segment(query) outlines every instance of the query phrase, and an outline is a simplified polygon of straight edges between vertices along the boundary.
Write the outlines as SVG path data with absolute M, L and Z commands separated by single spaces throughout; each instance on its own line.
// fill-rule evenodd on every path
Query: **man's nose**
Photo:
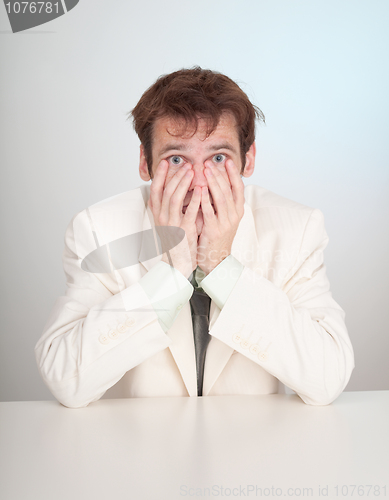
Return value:
M 208 185 L 208 183 L 204 173 L 205 165 L 204 163 L 197 163 L 193 164 L 192 169 L 194 172 L 194 174 L 189 190 L 194 190 L 195 186 L 203 187 Z

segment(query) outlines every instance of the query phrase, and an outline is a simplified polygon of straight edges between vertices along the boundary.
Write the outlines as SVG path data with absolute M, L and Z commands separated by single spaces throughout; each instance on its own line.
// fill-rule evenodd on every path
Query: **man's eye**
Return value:
M 216 163 L 222 163 L 226 160 L 226 156 L 222 154 L 217 154 L 213 156 L 213 161 Z
M 183 158 L 179 156 L 175 155 L 169 158 L 170 163 L 175 166 L 179 166 L 183 164 L 184 162 Z

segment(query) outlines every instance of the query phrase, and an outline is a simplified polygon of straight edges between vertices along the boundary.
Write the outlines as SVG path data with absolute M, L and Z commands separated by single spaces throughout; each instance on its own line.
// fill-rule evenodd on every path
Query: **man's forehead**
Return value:
M 212 121 L 206 118 L 198 117 L 196 122 L 187 121 L 183 118 L 169 117 L 169 116 L 158 118 L 154 124 L 153 136 L 154 140 L 162 139 L 175 138 L 185 140 L 190 139 L 194 136 L 202 140 L 206 140 L 218 136 L 226 136 L 238 139 L 238 135 L 235 118 L 231 113 L 223 113 L 216 127 L 212 131 Z

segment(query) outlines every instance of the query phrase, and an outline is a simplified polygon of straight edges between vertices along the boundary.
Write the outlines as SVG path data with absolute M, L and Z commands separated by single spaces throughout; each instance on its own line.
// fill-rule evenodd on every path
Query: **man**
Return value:
M 285 385 L 293 390 L 308 404 L 329 404 L 342 392 L 354 367 L 353 352 L 344 322 L 344 313 L 332 298 L 323 262 L 323 251 L 328 241 L 321 212 L 280 197 L 258 186 L 244 186 L 241 178 L 253 175 L 255 160 L 255 118 L 263 119 L 262 113 L 252 105 L 244 92 L 230 78 L 215 72 L 195 68 L 179 71 L 162 77 L 146 91 L 132 112 L 135 129 L 141 139 L 139 168 L 141 179 L 152 183 L 96 204 L 76 215 L 67 228 L 63 261 L 67 282 L 66 295 L 58 299 L 36 348 L 37 362 L 44 381 L 57 399 L 65 406 L 81 407 L 99 399 L 109 388 L 116 397 L 221 395 L 228 394 L 268 394 L 282 391 Z

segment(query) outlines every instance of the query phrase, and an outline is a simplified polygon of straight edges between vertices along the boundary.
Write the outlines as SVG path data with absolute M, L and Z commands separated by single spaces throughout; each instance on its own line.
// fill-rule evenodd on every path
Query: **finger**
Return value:
M 168 163 L 166 160 L 162 160 L 157 167 L 154 177 L 151 184 L 150 191 L 150 205 L 153 209 L 155 214 L 159 214 L 161 208 L 162 196 L 164 186 L 168 169 Z
M 229 220 L 232 222 L 237 217 L 242 218 L 244 211 L 244 185 L 239 174 L 238 170 L 231 159 L 228 159 L 225 164 L 227 176 L 227 180 L 221 172 L 216 169 L 212 169 L 212 172 L 222 191 L 225 197 Z
M 228 221 L 229 218 L 227 202 L 226 198 L 219 185 L 212 170 L 207 166 L 204 171 L 208 182 L 208 187 L 213 199 L 216 211 L 216 215 L 218 220 L 223 224 Z
M 178 185 L 184 177 L 186 173 L 191 166 L 187 164 L 181 168 L 177 171 L 165 187 L 163 191 L 161 205 L 161 212 L 163 219 L 167 222 L 169 217 L 170 209 L 170 200 Z
M 227 207 L 228 215 L 230 222 L 236 221 L 237 216 L 240 220 L 244 212 L 244 186 L 239 174 L 238 170 L 231 159 L 228 159 L 225 164 L 227 178 L 217 169 L 211 169 L 225 197 Z M 232 186 L 228 172 L 229 170 L 234 183 L 234 187 Z
M 200 186 L 196 186 L 193 192 L 191 200 L 188 206 L 183 219 L 186 223 L 190 224 L 194 224 L 195 222 L 200 205 L 201 201 L 201 188 Z
M 221 173 L 221 172 L 218 168 L 214 168 L 211 166 L 212 162 L 208 162 L 210 163 L 209 165 L 207 161 L 204 165 L 209 167 L 217 182 L 226 199 L 227 200 L 231 200 L 229 201 L 233 202 L 233 198 L 231 188 L 231 186 L 229 182 L 228 175 L 227 177 Z
M 226 163 L 226 168 L 229 178 L 231 185 L 233 197 L 236 205 L 238 209 L 240 208 L 244 211 L 244 201 L 245 203 L 244 194 L 244 184 L 242 180 L 238 169 L 230 159 Z
M 169 220 L 173 222 L 178 225 L 181 221 L 183 216 L 182 210 L 185 197 L 189 190 L 190 185 L 192 181 L 194 174 L 193 170 L 191 169 L 185 172 L 177 186 L 174 192 L 170 197 L 169 210 Z
M 201 206 L 203 214 L 204 222 L 208 225 L 214 222 L 215 222 L 216 217 L 211 203 L 210 200 L 208 188 L 204 186 L 201 191 Z
M 226 206 L 228 217 L 230 221 L 237 217 L 238 212 L 232 190 L 232 187 L 230 183 L 228 175 L 224 175 L 217 169 L 212 168 L 212 172 L 220 188 L 220 189 L 224 196 L 226 201 Z

